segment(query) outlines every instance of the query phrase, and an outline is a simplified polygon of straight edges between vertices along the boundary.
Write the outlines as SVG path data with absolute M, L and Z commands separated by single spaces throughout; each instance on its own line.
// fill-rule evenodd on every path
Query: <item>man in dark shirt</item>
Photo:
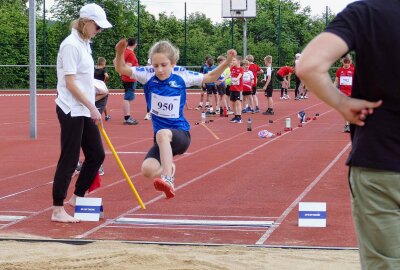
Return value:
M 358 238 L 362 269 L 400 269 L 400 86 L 392 82 L 394 78 L 400 78 L 400 34 L 400 0 L 366 0 L 354 2 L 345 8 L 327 27 L 324 32 L 311 41 L 302 53 L 297 69 L 297 73 L 311 91 L 315 93 L 319 98 L 337 110 L 351 125 L 352 150 L 347 161 L 350 169 L 349 179 L 352 196 L 353 217 Z M 350 51 L 356 51 L 356 69 L 351 97 L 347 97 L 334 87 L 328 73 L 329 68 L 338 59 Z

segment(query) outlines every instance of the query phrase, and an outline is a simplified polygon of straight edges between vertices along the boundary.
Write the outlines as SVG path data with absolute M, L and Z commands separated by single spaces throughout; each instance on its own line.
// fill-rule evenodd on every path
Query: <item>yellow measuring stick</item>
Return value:
M 146 208 L 139 195 L 124 167 L 117 154 L 110 140 L 103 127 L 101 123 L 100 124 L 99 122 L 98 127 L 102 135 L 106 141 L 120 168 L 127 182 L 135 196 L 137 200 L 142 208 L 142 209 L 146 209 Z

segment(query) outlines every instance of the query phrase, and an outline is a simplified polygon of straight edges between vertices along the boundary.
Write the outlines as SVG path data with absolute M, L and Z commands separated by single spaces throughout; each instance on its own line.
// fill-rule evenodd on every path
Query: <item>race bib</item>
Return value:
M 231 84 L 234 85 L 240 85 L 240 79 L 236 78 L 232 78 L 231 80 Z
M 151 111 L 154 115 L 165 118 L 179 118 L 179 113 L 180 101 L 181 97 L 179 96 L 163 96 L 152 93 L 151 100 Z
M 347 85 L 351 86 L 352 84 L 352 79 L 354 79 L 350 76 L 341 76 L 340 79 L 340 85 L 344 85 L 349 86 Z

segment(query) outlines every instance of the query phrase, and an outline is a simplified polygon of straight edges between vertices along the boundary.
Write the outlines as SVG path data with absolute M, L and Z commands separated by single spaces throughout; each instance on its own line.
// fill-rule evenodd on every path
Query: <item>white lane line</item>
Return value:
M 148 152 L 131 151 L 130 151 L 117 151 L 117 154 L 147 154 Z M 110 151 L 105 151 L 106 154 L 112 154 L 112 152 Z M 191 153 L 187 152 L 187 153 L 182 154 L 184 155 L 191 155 Z
M 337 162 L 344 154 L 349 148 L 351 145 L 351 143 L 348 143 L 342 150 L 328 165 L 307 187 L 292 203 L 282 214 L 276 221 L 275 224 L 270 227 L 265 233 L 256 243 L 256 245 L 263 245 L 268 239 L 271 235 L 279 226 L 286 218 L 290 213 L 298 204 L 313 188 L 322 178 Z
M 55 165 L 52 165 L 44 167 L 34 170 L 29 171 L 22 173 L 16 174 L 11 176 L 5 177 L 0 179 L 0 182 L 2 182 L 6 180 L 22 176 L 44 170 L 55 167 L 57 165 L 53 164 Z
M 46 185 L 52 184 L 54 182 L 52 181 L 45 183 L 28 189 L 22 190 L 21 191 L 6 195 L 2 197 L 0 197 L 0 201 L 1 200 L 14 196 L 24 193 L 31 191 L 37 188 L 42 187 Z
M 27 216 L 18 216 L 4 215 L 0 215 L 0 221 L 14 221 L 23 219 Z

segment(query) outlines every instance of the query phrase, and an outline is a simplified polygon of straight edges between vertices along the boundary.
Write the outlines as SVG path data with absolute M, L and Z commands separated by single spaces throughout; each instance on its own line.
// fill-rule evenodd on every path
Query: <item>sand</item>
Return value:
M 316 269 L 333 270 L 353 270 L 360 269 L 358 250 L 325 250 L 303 249 L 289 249 L 234 246 L 203 246 L 143 244 L 109 241 L 98 241 L 81 245 L 55 242 L 24 242 L 12 240 L 2 240 L 0 244 L 0 269 L 9 270 L 47 270 L 78 269 L 82 270 L 91 269 L 113 269 L 117 270 L 134 269 L 145 270 L 149 269 L 184 270 L 203 270 L 207 269 L 218 270 L 244 269 L 249 270 L 255 269 L 304 270 Z

